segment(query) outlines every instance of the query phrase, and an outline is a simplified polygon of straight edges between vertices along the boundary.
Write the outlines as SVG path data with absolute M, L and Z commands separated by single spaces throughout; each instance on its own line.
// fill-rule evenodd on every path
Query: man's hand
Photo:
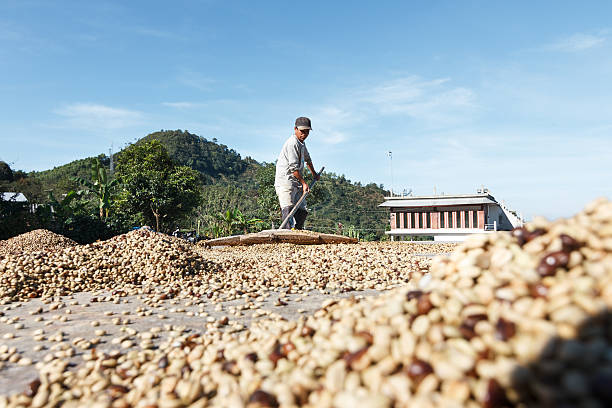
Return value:
M 312 162 L 308 162 L 306 163 L 312 174 L 314 179 L 318 181 L 320 179 L 320 175 L 318 174 L 317 173 L 315 169 L 314 168 L 314 164 L 313 166 Z
M 304 181 L 303 180 L 302 185 L 303 193 L 305 194 L 309 192 L 310 190 L 308 184 Z

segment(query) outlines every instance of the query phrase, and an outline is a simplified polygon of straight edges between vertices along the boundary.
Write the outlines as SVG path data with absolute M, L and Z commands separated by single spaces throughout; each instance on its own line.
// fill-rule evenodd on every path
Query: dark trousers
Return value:
M 285 229 L 291 229 L 292 227 L 298 230 L 303 230 L 306 218 L 309 212 L 300 208 L 295 212 L 293 216 L 293 220 L 291 220 L 285 225 Z M 292 205 L 281 209 L 283 221 L 287 217 L 293 208 Z

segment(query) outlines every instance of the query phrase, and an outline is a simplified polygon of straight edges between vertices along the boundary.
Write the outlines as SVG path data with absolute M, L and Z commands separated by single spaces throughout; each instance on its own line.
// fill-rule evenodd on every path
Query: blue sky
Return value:
M 484 184 L 494 195 L 530 218 L 537 214 L 552 218 L 574 214 L 595 197 L 612 195 L 612 3 L 605 1 L 573 2 L 568 1 L 514 2 L 466 1 L 314 1 L 303 3 L 280 1 L 53 1 L 0 0 L 0 158 L 19 170 L 42 170 L 119 147 L 159 129 L 183 129 L 225 144 L 242 154 L 260 161 L 274 161 L 297 116 L 310 116 L 314 129 L 307 142 L 316 167 L 342 174 L 354 181 L 382 183 L 398 192 L 411 188 L 415 194 L 471 193 Z

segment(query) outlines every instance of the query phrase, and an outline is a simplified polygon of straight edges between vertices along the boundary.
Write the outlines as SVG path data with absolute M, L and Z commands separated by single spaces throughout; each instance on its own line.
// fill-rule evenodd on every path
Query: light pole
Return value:
M 393 196 L 393 176 L 392 157 L 392 151 L 388 151 L 387 154 L 390 160 L 390 164 L 391 182 L 391 187 L 390 194 L 392 198 Z

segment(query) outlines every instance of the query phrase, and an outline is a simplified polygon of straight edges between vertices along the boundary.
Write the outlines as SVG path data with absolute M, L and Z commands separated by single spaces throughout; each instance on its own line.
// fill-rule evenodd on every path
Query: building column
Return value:
M 484 229 L 485 227 L 485 215 L 484 210 L 479 210 L 478 212 L 477 210 L 478 224 L 478 229 Z

